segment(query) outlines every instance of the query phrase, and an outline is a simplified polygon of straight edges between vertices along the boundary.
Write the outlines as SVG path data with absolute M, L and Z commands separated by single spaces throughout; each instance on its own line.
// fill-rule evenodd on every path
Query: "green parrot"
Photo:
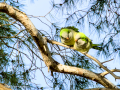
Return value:
M 73 26 L 69 26 L 67 27 L 61 28 L 60 33 L 61 42 L 64 44 L 69 46 L 73 46 L 75 42 L 75 37 L 78 32 L 79 32 L 78 29 Z
M 92 49 L 102 50 L 101 44 L 93 44 L 91 40 L 83 33 L 82 32 L 78 32 L 75 37 L 75 41 L 74 48 L 78 51 L 85 53 L 88 53 L 89 49 L 94 48 Z

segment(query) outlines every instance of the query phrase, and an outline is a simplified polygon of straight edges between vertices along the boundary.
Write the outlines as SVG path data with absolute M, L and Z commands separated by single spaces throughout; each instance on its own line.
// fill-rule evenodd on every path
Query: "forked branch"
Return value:
M 120 69 L 111 69 L 113 70 L 109 70 L 112 72 L 120 72 Z M 108 74 L 110 74 L 106 71 L 104 72 L 99 75 L 104 76 Z
M 108 72 L 116 79 L 120 79 L 120 76 L 117 76 L 111 71 L 106 67 L 104 65 L 103 66 L 101 62 L 92 56 L 88 54 L 80 52 L 83 54 L 93 60 L 102 68 Z M 73 49 L 76 50 L 72 47 L 70 47 L 68 46 L 63 44 L 56 41 L 51 40 L 47 39 L 48 42 L 50 43 L 59 45 L 67 48 Z
M 30 34 L 35 42 L 37 46 L 38 47 L 43 59 L 43 60 L 48 68 L 49 69 L 54 72 L 57 72 L 71 74 L 81 76 L 95 81 L 103 85 L 104 87 L 109 88 L 118 88 L 108 80 L 100 75 L 93 72 L 89 71 L 85 69 L 75 67 L 64 65 L 61 64 L 55 61 L 51 56 L 46 42 L 40 34 L 33 24 L 24 12 L 22 12 L 19 10 L 5 3 L 0 3 L 0 12 L 3 12 L 7 14 L 12 17 L 18 21 L 22 24 L 23 24 L 23 25 Z M 97 62 L 98 64 L 112 75 L 112 74 L 114 75 L 112 71 L 108 70 L 96 59 L 87 54 L 84 54 L 87 56 Z M 55 44 L 55 43 L 62 46 L 69 48 L 69 47 L 60 43 L 51 41 L 51 43 Z M 50 40 L 49 41 L 50 43 Z

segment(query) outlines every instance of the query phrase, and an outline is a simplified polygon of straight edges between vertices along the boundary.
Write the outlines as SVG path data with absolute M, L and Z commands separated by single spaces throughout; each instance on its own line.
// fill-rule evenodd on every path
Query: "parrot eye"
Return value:
M 69 39 L 69 37 L 67 38 L 61 36 L 62 39 L 67 40 Z
M 71 36 L 72 32 L 71 34 L 69 30 L 68 33 L 67 37 L 70 38 L 69 36 Z
M 66 39 L 65 38 L 61 36 L 62 39 Z
M 59 37 L 64 38 L 62 36 Z
M 82 38 L 78 38 L 78 40 L 80 39 Z
M 70 33 L 70 31 L 67 32 Z
M 67 37 L 69 38 L 69 33 Z

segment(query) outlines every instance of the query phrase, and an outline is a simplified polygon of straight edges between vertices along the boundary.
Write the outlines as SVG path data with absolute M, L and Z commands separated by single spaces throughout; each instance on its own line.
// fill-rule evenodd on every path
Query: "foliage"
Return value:
M 55 11 L 57 13 L 56 11 L 59 11 L 59 15 L 61 10 L 63 14 L 63 17 L 67 17 L 61 21 L 63 22 L 64 21 L 66 25 L 70 25 L 68 26 L 72 25 L 70 24 L 74 25 L 79 28 L 79 30 L 83 31 L 84 30 L 85 20 L 89 25 L 89 31 L 87 32 L 91 32 L 93 33 L 97 32 L 97 33 L 101 38 L 104 37 L 102 41 L 99 43 L 103 43 L 102 44 L 104 48 L 103 51 L 97 53 L 105 54 L 104 55 L 105 57 L 109 56 L 114 53 L 120 53 L 119 50 L 119 46 L 117 41 L 119 41 L 120 40 L 115 38 L 119 36 L 120 21 L 119 16 L 119 4 L 120 2 L 115 0 L 89 0 L 91 1 L 87 0 L 83 1 L 79 0 L 64 0 L 59 4 L 57 4 L 53 2 L 53 6 Z M 83 5 L 87 2 L 89 3 L 87 7 L 87 9 L 81 9 L 82 5 Z M 74 6 L 71 6 L 72 5 Z M 69 10 L 70 9 L 72 10 Z
M 42 64 L 39 66 L 36 65 L 38 59 L 43 64 L 43 60 L 42 60 L 35 43 L 32 38 L 27 31 L 19 22 L 14 20 L 14 19 L 3 13 L 0 13 L 0 64 L 1 62 L 0 71 L 0 81 L 11 86 L 12 88 L 17 89 L 40 89 L 42 90 L 46 88 L 44 87 L 40 87 L 39 85 L 32 83 L 32 79 L 36 78 L 35 77 L 35 72 L 38 70 L 43 73 L 43 74 L 44 78 L 48 80 L 47 81 L 51 88 L 63 90 L 65 89 L 77 90 L 91 86 L 92 86 L 91 81 L 85 78 L 79 76 L 66 74 L 62 74 L 55 72 L 53 73 L 53 77 L 48 77 L 44 74 L 42 70 Z M 38 18 L 41 22 L 48 26 L 51 31 L 51 33 L 46 32 L 48 31 L 43 30 L 39 30 L 39 31 L 42 35 L 47 37 L 51 40 L 55 40 L 59 42 L 60 42 L 59 33 L 59 32 L 62 27 L 69 26 L 74 26 L 80 30 L 78 31 L 85 31 L 85 23 L 86 21 L 89 26 L 89 28 L 88 32 L 97 33 L 97 37 L 98 35 L 102 39 L 100 43 L 102 43 L 103 50 L 102 51 L 98 51 L 98 55 L 102 54 L 102 55 L 106 57 L 118 54 L 119 54 L 120 57 L 119 35 L 120 23 L 119 4 L 119 0 L 84 0 L 86 1 L 80 0 L 63 0 L 58 4 L 54 2 L 54 0 L 52 2 L 53 9 L 48 14 L 53 17 L 51 19 L 56 18 L 58 14 L 62 13 L 64 15 L 58 18 L 62 17 L 62 19 L 52 20 L 50 21 L 51 25 L 51 26 L 43 22 Z M 55 58 L 60 57 L 63 64 L 67 65 L 86 69 L 92 71 L 96 69 L 101 69 L 95 65 L 90 59 L 84 56 L 76 51 L 61 47 L 57 45 L 48 44 L 52 57 L 56 59 L 55 60 L 59 62 L 59 60 Z M 3 0 L 7 3 L 15 7 L 20 9 L 23 5 L 20 4 L 18 0 L 17 1 L 13 0 Z M 87 7 L 83 9 L 82 6 L 86 4 L 86 2 L 89 3 Z M 26 64 L 26 58 L 28 61 L 27 60 L 28 67 Z M 46 18 L 47 15 L 43 17 Z M 68 86 L 69 84 L 69 87 L 65 87 Z
M 100 56 L 100 55 L 105 57 L 106 58 L 112 57 L 115 58 L 117 53 L 119 58 L 120 56 L 120 50 L 119 39 L 120 23 L 119 18 L 120 14 L 119 11 L 119 6 L 120 2 L 116 0 L 84 0 L 86 1 L 80 0 L 63 0 L 59 3 L 56 3 L 55 0 L 52 0 L 52 4 L 54 13 L 52 14 L 55 19 L 54 23 L 51 22 L 53 27 L 54 27 L 53 32 L 55 32 L 55 35 L 54 40 L 56 40 L 60 42 L 60 39 L 57 38 L 59 35 L 60 28 L 69 26 L 73 26 L 73 25 L 79 29 L 79 31 L 83 32 L 87 31 L 86 32 L 90 33 L 92 37 L 90 38 L 94 38 L 94 35 L 97 34 L 97 37 L 100 45 L 101 43 L 102 47 L 102 50 L 97 52 L 97 55 Z M 60 48 L 59 55 L 62 57 L 66 56 L 67 57 L 64 61 L 64 58 L 62 58 L 63 62 L 67 62 L 64 64 L 77 67 L 77 65 L 78 64 L 79 63 L 81 67 L 81 61 L 78 61 L 78 62 L 77 64 L 74 62 L 75 60 L 72 58 L 75 56 L 69 55 L 73 53 L 70 51 L 63 51 L 67 53 L 65 54 L 61 54 L 63 49 Z M 89 68 L 92 66 L 87 67 L 87 66 L 85 66 L 81 68 L 83 68 L 93 70 L 93 68 Z M 88 30 L 84 30 L 86 29 L 85 27 L 86 21 L 88 26 L 89 24 L 89 28 Z M 74 89 L 79 85 L 74 83 L 75 87 L 71 89 Z M 60 15 L 62 15 L 62 19 L 61 20 Z M 76 56 L 75 58 L 79 57 L 74 53 Z M 80 58 L 82 56 L 80 55 L 79 55 Z M 84 84 L 82 84 L 84 87 L 85 81 Z M 91 63 L 89 61 L 89 63 L 88 65 Z M 72 64 L 76 64 L 75 66 Z M 84 57 L 83 60 L 85 60 Z M 84 64 L 85 65 L 88 63 Z M 55 22 L 56 20 L 56 24 Z M 71 57 L 72 59 L 70 59 Z M 75 78 L 74 80 L 76 80 Z M 83 8 L 84 7 L 86 8 Z
M 32 83 L 31 84 L 31 79 L 30 72 L 32 71 L 31 68 L 26 68 L 25 62 L 24 58 L 26 57 L 30 60 L 31 58 L 28 57 L 27 52 L 22 51 L 26 48 L 30 50 L 31 50 L 31 53 L 33 53 L 33 50 L 31 49 L 35 48 L 32 41 L 33 41 L 32 37 L 23 29 L 20 23 L 16 21 L 12 18 L 7 15 L 8 14 L 2 13 L 0 11 L 0 65 L 0 82 L 8 85 L 13 89 L 21 90 L 23 89 L 42 88 L 38 86 Z M 23 5 L 18 2 L 14 0 L 8 0 L 5 2 L 17 8 L 21 8 Z M 19 25 L 21 29 L 22 28 L 20 31 L 19 27 Z M 24 46 L 25 48 L 23 48 Z
M 59 60 L 56 58 L 61 58 L 63 61 L 64 65 L 72 66 L 75 67 L 82 68 L 92 71 L 92 69 L 98 68 L 97 67 L 96 65 L 92 63 L 90 59 L 82 55 L 78 52 L 73 50 L 63 48 L 59 46 L 53 45 L 55 46 L 51 46 L 52 52 L 51 50 L 52 54 L 51 52 L 52 57 L 56 60 Z M 54 71 L 53 76 L 49 81 L 48 79 L 48 85 L 49 83 L 51 87 L 50 81 L 51 82 L 53 86 L 51 86 L 57 90 L 59 89 L 60 90 L 77 90 L 82 89 L 88 87 L 88 85 L 89 85 L 93 86 L 92 85 L 91 81 L 90 81 L 87 79 L 79 76 L 66 74 L 62 74 L 55 72 Z M 66 85 L 68 86 L 70 87 L 66 87 Z

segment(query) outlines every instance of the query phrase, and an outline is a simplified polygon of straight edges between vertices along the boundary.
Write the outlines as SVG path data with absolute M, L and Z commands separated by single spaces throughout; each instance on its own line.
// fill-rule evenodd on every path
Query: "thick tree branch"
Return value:
M 9 87 L 11 86 L 5 85 L 7 84 L 0 83 L 0 90 L 13 90 Z
M 48 68 L 52 65 L 54 65 L 52 63 L 54 62 L 53 59 L 49 59 L 48 54 L 45 50 L 44 47 L 44 42 L 42 37 L 39 33 L 38 31 L 30 20 L 24 12 L 22 12 L 15 8 L 5 3 L 0 3 L 0 11 L 3 12 L 7 13 L 8 15 L 12 17 L 18 21 L 23 24 L 26 29 L 27 31 L 28 29 L 28 31 L 33 38 L 37 45 L 43 57 L 43 59 Z
M 116 79 L 120 79 L 120 76 L 117 76 L 111 71 L 106 67 L 104 65 L 103 66 L 101 62 L 92 56 L 88 54 L 80 52 L 83 54 L 93 60 L 102 68 L 108 72 Z M 68 46 L 63 44 L 56 41 L 51 40 L 47 39 L 48 42 L 50 43 L 59 45 L 67 48 L 73 49 L 76 50 L 72 47 L 70 47 Z
M 10 16 L 17 20 L 21 23 L 23 24 L 26 29 L 30 34 L 33 38 L 33 39 L 36 43 L 42 56 L 45 63 L 48 68 L 48 70 L 50 69 L 51 71 L 70 74 L 81 76 L 95 81 L 101 84 L 105 87 L 110 88 L 117 88 L 117 87 L 105 78 L 100 75 L 90 71 L 80 68 L 64 65 L 60 64 L 53 59 L 50 54 L 49 50 L 47 46 L 46 40 L 44 39 L 43 38 L 39 33 L 38 31 L 27 16 L 26 14 L 11 6 L 5 3 L 0 3 L 0 12 L 2 12 L 6 13 Z

